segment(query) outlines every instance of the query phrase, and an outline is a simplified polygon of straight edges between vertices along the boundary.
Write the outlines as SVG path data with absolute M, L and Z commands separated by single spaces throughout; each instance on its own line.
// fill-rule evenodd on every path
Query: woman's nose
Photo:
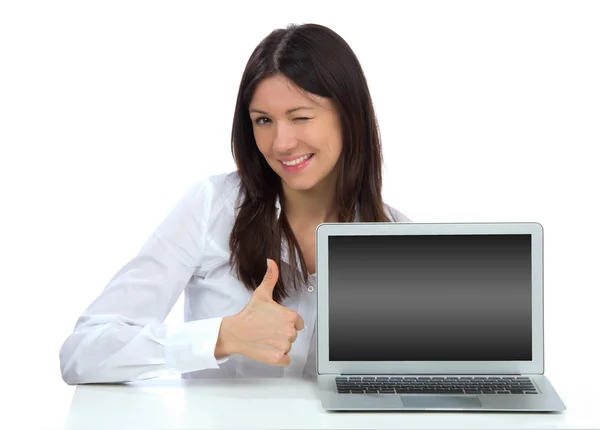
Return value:
M 288 152 L 294 148 L 297 144 L 297 139 L 295 135 L 291 126 L 285 123 L 281 123 L 277 125 L 276 134 L 273 143 L 273 149 L 278 153 L 284 153 Z

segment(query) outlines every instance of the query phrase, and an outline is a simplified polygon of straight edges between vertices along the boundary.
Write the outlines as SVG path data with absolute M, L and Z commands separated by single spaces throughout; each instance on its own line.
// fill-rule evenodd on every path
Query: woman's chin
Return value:
M 285 183 L 287 187 L 295 191 L 308 191 L 315 187 L 315 181 L 310 178 L 295 178 L 290 180 L 289 178 L 282 178 L 283 182 Z

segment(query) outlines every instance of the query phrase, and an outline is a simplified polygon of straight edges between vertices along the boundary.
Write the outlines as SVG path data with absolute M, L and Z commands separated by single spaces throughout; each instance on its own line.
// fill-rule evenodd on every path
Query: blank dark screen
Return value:
M 531 234 L 504 234 L 497 235 L 329 236 L 329 361 L 479 361 L 532 360 L 531 296 L 532 290 Z

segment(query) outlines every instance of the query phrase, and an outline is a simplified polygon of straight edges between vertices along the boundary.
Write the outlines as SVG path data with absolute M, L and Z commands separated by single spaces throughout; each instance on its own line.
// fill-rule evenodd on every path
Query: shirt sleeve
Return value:
M 202 258 L 207 231 L 213 190 L 209 180 L 203 179 L 190 187 L 152 234 L 137 255 L 117 272 L 99 295 L 77 320 L 73 331 L 64 342 L 59 353 L 62 378 L 69 385 L 89 383 L 115 383 L 146 379 L 173 374 L 219 367 L 228 357 L 218 361 L 213 357 L 222 317 L 171 325 L 162 324 L 192 276 Z

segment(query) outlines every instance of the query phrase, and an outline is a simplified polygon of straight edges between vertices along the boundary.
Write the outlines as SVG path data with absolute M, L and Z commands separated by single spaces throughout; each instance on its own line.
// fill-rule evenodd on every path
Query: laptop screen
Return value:
M 485 361 L 532 360 L 532 281 L 531 234 L 463 235 L 451 235 L 329 236 L 329 361 Z

